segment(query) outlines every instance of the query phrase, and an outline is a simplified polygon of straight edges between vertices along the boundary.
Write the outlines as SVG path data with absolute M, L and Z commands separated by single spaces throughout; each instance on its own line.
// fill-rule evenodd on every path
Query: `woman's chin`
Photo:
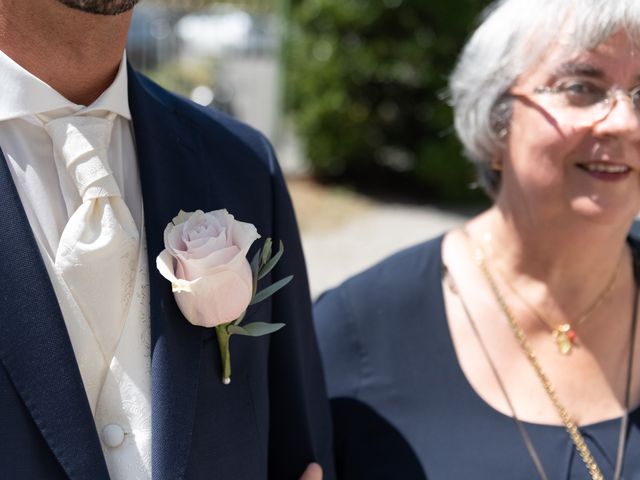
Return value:
M 571 202 L 571 208 L 573 212 L 587 220 L 595 222 L 599 224 L 606 224 L 615 225 L 630 224 L 637 215 L 640 209 L 637 204 L 633 209 L 628 199 L 607 199 L 597 195 L 575 197 Z

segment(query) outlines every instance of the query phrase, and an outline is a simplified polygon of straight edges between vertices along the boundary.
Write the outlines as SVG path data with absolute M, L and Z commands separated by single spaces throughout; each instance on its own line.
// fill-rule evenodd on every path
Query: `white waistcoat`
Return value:
M 128 314 L 113 358 L 108 362 L 104 359 L 94 334 L 50 257 L 46 254 L 44 260 L 60 306 L 72 344 L 109 471 L 112 480 L 142 480 L 151 478 L 150 328 L 149 323 L 149 279 L 145 237 L 142 229 L 135 286 Z

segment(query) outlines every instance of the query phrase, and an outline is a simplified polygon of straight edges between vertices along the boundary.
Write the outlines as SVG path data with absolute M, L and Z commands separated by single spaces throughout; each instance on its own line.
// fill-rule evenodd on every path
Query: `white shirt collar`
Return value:
M 116 77 L 111 85 L 89 107 L 76 104 L 67 99 L 46 83 L 29 72 L 0 50 L 0 85 L 2 85 L 2 98 L 0 102 L 0 121 L 19 118 L 39 123 L 35 118 L 36 114 L 56 111 L 63 109 L 70 114 L 84 114 L 97 110 L 104 110 L 114 112 L 131 121 L 131 115 L 128 100 L 128 85 L 126 61 L 126 51 L 124 54 Z

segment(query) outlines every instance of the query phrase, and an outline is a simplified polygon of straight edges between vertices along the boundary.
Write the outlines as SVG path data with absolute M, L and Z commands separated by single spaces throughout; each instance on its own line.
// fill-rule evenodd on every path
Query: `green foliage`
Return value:
M 287 77 L 286 100 L 307 146 L 307 152 L 317 176 L 327 179 L 355 179 L 376 183 L 402 182 L 403 188 L 416 187 L 433 197 L 450 200 L 460 200 L 479 196 L 467 188 L 473 179 L 472 169 L 461 153 L 461 148 L 453 132 L 451 111 L 443 98 L 449 73 L 465 40 L 475 25 L 474 20 L 488 2 L 484 0 L 452 0 L 445 2 L 422 0 L 294 0 L 291 6 L 291 27 L 286 52 Z

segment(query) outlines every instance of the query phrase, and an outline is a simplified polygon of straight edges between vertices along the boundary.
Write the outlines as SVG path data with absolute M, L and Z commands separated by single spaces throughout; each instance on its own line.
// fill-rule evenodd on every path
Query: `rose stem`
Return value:
M 217 337 L 220 351 L 223 370 L 222 381 L 223 384 L 229 384 L 231 380 L 231 367 L 229 345 L 229 340 L 230 336 L 226 328 L 226 325 L 221 325 L 216 327 Z

